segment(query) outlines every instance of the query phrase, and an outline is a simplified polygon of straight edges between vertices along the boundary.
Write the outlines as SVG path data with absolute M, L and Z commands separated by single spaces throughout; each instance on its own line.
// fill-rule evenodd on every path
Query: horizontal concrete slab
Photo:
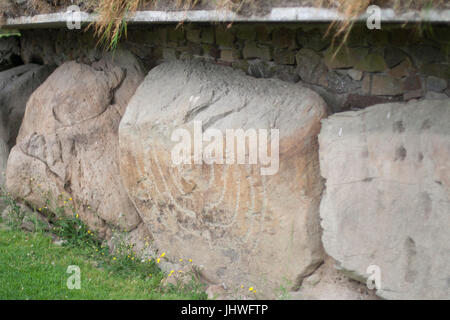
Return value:
M 127 19 L 130 24 L 167 23 L 177 23 L 182 21 L 189 22 L 321 22 L 340 21 L 345 20 L 344 16 L 334 9 L 315 8 L 305 7 L 297 7 L 293 8 L 273 8 L 269 14 L 261 16 L 256 15 L 250 16 L 242 16 L 230 11 L 220 10 L 200 10 L 178 11 L 140 11 L 131 16 Z M 8 18 L 6 24 L 1 28 L 16 28 L 20 29 L 29 28 L 57 28 L 66 26 L 68 21 L 73 21 L 74 13 L 58 12 L 60 13 L 44 14 L 29 17 L 25 16 L 14 18 Z M 399 14 L 391 9 L 381 9 L 381 22 L 388 23 L 419 22 L 428 21 L 432 23 L 450 23 L 450 10 L 436 10 L 410 11 Z M 79 15 L 82 24 L 87 24 L 96 20 L 96 15 L 81 12 Z M 359 21 L 366 21 L 369 15 L 365 14 L 354 20 Z

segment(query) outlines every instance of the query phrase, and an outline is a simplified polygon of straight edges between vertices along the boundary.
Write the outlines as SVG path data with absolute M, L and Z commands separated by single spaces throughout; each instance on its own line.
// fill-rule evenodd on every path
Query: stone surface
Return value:
M 25 110 L 26 104 L 30 96 L 33 92 L 50 74 L 54 68 L 50 66 L 41 66 L 34 64 L 27 64 L 0 72 L 0 118 L 1 122 L 0 126 L 4 126 L 4 132 L 3 139 L 10 148 L 15 145 L 15 141 L 20 127 Z
M 361 80 L 363 76 L 363 72 L 362 72 L 358 70 L 352 69 L 348 71 L 348 75 L 354 80 L 359 81 Z
M 121 176 L 131 198 L 154 238 L 155 246 L 167 252 L 167 257 L 191 257 L 196 263 L 204 266 L 203 275 L 214 284 L 224 284 L 231 289 L 242 284 L 250 284 L 269 297 L 285 278 L 294 284 L 313 271 L 323 259 L 320 238 L 320 232 L 317 212 L 322 186 L 318 171 L 316 135 L 319 131 L 320 119 L 324 117 L 326 106 L 322 99 L 309 89 L 277 80 L 255 79 L 233 69 L 199 61 L 162 64 L 152 69 L 129 103 L 119 129 Z M 194 121 L 202 121 L 203 132 L 211 127 L 225 133 L 225 129 L 268 129 L 272 127 L 280 129 L 280 169 L 275 175 L 260 175 L 260 165 L 211 164 L 174 165 L 170 155 L 177 143 L 171 140 L 174 130 L 183 128 L 191 132 Z
M 312 50 L 308 49 L 302 49 L 298 51 L 296 57 L 297 67 L 297 71 L 301 79 L 307 83 L 316 84 L 324 86 L 328 86 L 327 79 L 327 75 L 328 71 L 322 60 L 321 56 Z
M 29 64 L 9 69 L 0 73 L 0 164 L 0 187 L 4 187 L 5 183 L 5 175 L 10 148 L 15 145 L 16 139 L 25 110 L 26 104 L 28 99 L 32 93 L 47 77 L 52 72 L 53 68 L 49 66 L 42 66 Z
M 295 30 L 288 28 L 284 27 L 280 27 L 273 30 L 272 35 L 272 42 L 275 47 L 280 48 L 290 48 L 295 47 Z
M 387 66 L 382 55 L 378 53 L 370 53 L 363 59 L 361 59 L 354 64 L 355 69 L 365 72 L 383 72 L 387 67 Z
M 398 95 L 403 93 L 403 83 L 397 79 L 382 75 L 374 74 L 371 79 L 370 94 L 375 95 L 380 95 L 393 96 Z
M 375 300 L 379 299 L 375 294 L 373 290 L 369 290 L 366 285 L 358 282 L 347 277 L 335 267 L 336 262 L 332 259 L 328 257 L 323 265 L 322 265 L 310 276 L 304 279 L 299 290 L 294 292 L 289 292 L 287 297 L 279 297 L 282 298 L 286 298 L 290 300 Z
M 450 171 L 447 166 L 450 155 L 450 134 L 448 124 L 450 120 L 450 99 L 416 101 L 408 103 L 383 104 L 370 107 L 361 111 L 336 114 L 322 121 L 323 126 L 319 137 L 321 174 L 326 180 L 326 188 L 321 204 L 321 213 L 323 232 L 322 240 L 327 253 L 336 260 L 344 273 L 355 279 L 365 282 L 368 267 L 374 265 L 380 267 L 381 285 L 377 293 L 380 297 L 390 299 L 447 299 L 449 291 L 450 257 L 450 236 L 448 229 L 450 222 Z
M 411 74 L 414 69 L 410 59 L 405 59 L 397 65 L 388 71 L 389 75 L 394 78 L 399 79 L 403 78 Z
M 20 42 L 18 37 L 0 37 L 0 71 L 2 71 L 16 66 L 21 64 L 20 51 Z
M 294 65 L 296 60 L 296 56 L 294 52 L 294 51 L 282 49 L 275 49 L 274 52 L 274 62 L 280 65 Z
M 321 51 L 327 47 L 330 43 L 330 38 L 324 38 L 325 32 L 318 29 L 314 29 L 309 31 L 305 31 L 300 29 L 297 33 L 297 42 L 301 47 L 311 49 L 317 52 Z
M 270 47 L 266 46 L 259 45 L 255 42 L 251 41 L 247 41 L 243 49 L 243 55 L 244 59 L 252 59 L 257 58 L 268 61 L 272 59 L 272 51 Z
M 338 49 L 338 48 L 329 47 L 324 54 L 324 62 L 328 68 L 332 69 L 343 68 L 349 68 L 354 66 L 361 61 L 367 56 L 368 52 L 368 48 L 348 48 L 346 47 Z
M 387 47 L 385 50 L 384 55 L 385 61 L 387 65 L 389 68 L 393 68 L 399 64 L 408 57 L 407 56 L 401 49 L 394 47 Z
M 432 76 L 429 76 L 426 80 L 426 85 L 428 90 L 437 92 L 441 92 L 445 90 L 447 87 L 447 81 L 444 79 Z
M 12 149 L 8 162 L 6 176 L 6 185 L 8 190 L 14 197 L 25 200 L 36 207 L 44 207 L 46 199 L 50 201 L 49 209 L 64 205 L 67 209 L 66 214 L 73 214 L 68 202 L 72 205 L 81 218 L 92 228 L 99 231 L 100 236 L 107 236 L 111 227 L 118 227 L 122 230 L 131 230 L 139 224 L 140 219 L 121 182 L 117 160 L 118 152 L 118 126 L 128 101 L 143 78 L 143 74 L 140 63 L 129 52 L 115 51 L 113 62 L 111 55 L 107 55 L 101 60 L 91 66 L 74 62 L 65 63 L 54 72 L 30 97 L 17 140 L 17 145 Z

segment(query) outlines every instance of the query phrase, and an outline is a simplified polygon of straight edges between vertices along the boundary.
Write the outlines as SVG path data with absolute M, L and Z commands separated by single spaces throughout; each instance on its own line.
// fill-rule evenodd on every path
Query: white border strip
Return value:
M 242 16 L 230 11 L 222 10 L 200 10 L 178 11 L 138 11 L 131 17 L 127 19 L 130 23 L 177 23 L 182 21 L 189 22 L 323 22 L 340 21 L 345 20 L 344 16 L 334 9 L 315 8 L 307 7 L 293 7 L 291 8 L 273 8 L 269 15 L 259 16 L 255 15 L 249 16 Z M 381 9 L 381 21 L 394 23 L 413 22 L 450 23 L 450 9 L 438 10 L 433 9 L 421 11 L 411 11 L 401 14 L 396 14 L 393 9 Z M 15 18 L 8 18 L 6 24 L 1 27 L 5 28 L 31 28 L 60 27 L 66 25 L 67 19 L 72 17 L 72 13 L 58 12 L 60 13 L 44 14 L 32 16 L 23 16 Z M 81 21 L 83 24 L 92 22 L 96 20 L 96 15 L 81 12 Z M 369 15 L 365 14 L 360 16 L 354 20 L 361 21 L 365 21 Z

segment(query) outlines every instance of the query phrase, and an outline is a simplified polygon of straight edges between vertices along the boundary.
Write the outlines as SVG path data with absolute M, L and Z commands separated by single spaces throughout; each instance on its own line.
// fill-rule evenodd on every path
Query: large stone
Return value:
M 0 71 L 2 71 L 16 66 L 21 64 L 20 51 L 20 42 L 18 37 L 0 37 Z
M 30 96 L 37 87 L 42 84 L 49 75 L 53 71 L 54 67 L 48 66 L 41 66 L 34 64 L 27 64 L 0 72 L 0 105 L 1 115 L 0 113 L 1 125 L 5 128 L 4 140 L 10 148 L 15 145 L 16 140 L 25 110 L 26 104 Z
M 5 175 L 10 148 L 15 144 L 16 139 L 25 110 L 26 104 L 28 99 L 32 93 L 47 77 L 54 68 L 48 66 L 30 65 L 24 65 L 15 68 L 9 69 L 0 73 L 0 164 L 0 187 L 4 188 L 5 180 Z
M 300 86 L 273 79 L 255 79 L 233 69 L 199 61 L 179 62 L 162 64 L 151 70 L 133 97 L 121 122 L 119 131 L 121 176 L 131 198 L 154 239 L 156 247 L 167 252 L 169 258 L 189 257 L 196 263 L 204 266 L 203 274 L 211 283 L 224 284 L 232 290 L 242 284 L 254 286 L 257 291 L 269 297 L 286 280 L 293 286 L 314 270 L 323 258 L 320 240 L 320 230 L 317 210 L 322 188 L 318 165 L 316 136 L 320 128 L 320 119 L 325 116 L 326 105 L 316 93 Z M 176 165 L 170 155 L 178 144 L 170 139 L 176 129 L 185 129 L 191 134 L 195 121 L 202 121 L 201 132 L 210 128 L 225 133 L 225 129 L 262 129 L 279 128 L 280 147 L 278 172 L 272 175 L 261 175 L 260 165 L 230 164 L 209 164 Z
M 450 234 L 447 229 L 450 224 L 450 171 L 447 166 L 450 155 L 450 133 L 448 124 L 450 120 L 450 99 L 444 100 L 426 100 L 418 102 L 381 104 L 360 111 L 336 114 L 323 121 L 322 129 L 319 137 L 321 174 L 326 180 L 326 188 L 321 204 L 321 213 L 323 232 L 323 244 L 328 254 L 338 261 L 343 271 L 357 280 L 365 281 L 369 266 L 380 271 L 380 286 L 376 294 L 383 298 L 394 299 L 449 299 L 450 255 Z
M 99 231 L 100 236 L 108 236 L 111 227 L 129 230 L 135 228 L 141 220 L 121 183 L 118 162 L 118 126 L 128 101 L 143 78 L 141 66 L 131 53 L 116 51 L 113 57 L 109 55 L 91 65 L 69 62 L 56 69 L 49 77 L 30 97 L 17 140 L 17 145 L 12 149 L 8 162 L 6 176 L 6 185 L 9 192 L 15 197 L 24 200 L 37 207 L 49 206 L 49 210 L 54 210 L 56 206 L 65 206 L 67 214 L 73 214 L 71 206 L 90 227 Z

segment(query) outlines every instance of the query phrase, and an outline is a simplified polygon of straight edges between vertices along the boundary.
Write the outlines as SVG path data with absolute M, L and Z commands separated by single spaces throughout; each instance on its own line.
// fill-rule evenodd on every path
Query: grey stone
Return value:
M 387 47 L 385 50 L 384 55 L 385 61 L 388 67 L 392 68 L 396 66 L 401 62 L 407 58 L 407 55 L 401 49 L 394 47 Z
M 255 42 L 251 41 L 246 41 L 245 45 L 243 49 L 243 55 L 244 59 L 251 59 L 258 58 L 263 60 L 270 61 L 272 58 L 272 50 L 271 48 L 267 46 L 259 45 Z
M 426 80 L 426 85 L 428 90 L 434 91 L 436 92 L 440 92 L 444 91 L 447 87 L 447 81 L 444 79 L 433 76 L 429 76 Z
M 406 103 L 384 104 L 373 106 L 360 111 L 335 114 L 322 121 L 322 129 L 319 136 L 321 173 L 326 180 L 326 188 L 321 204 L 321 213 L 323 233 L 322 239 L 326 252 L 337 261 L 342 272 L 356 280 L 364 283 L 369 276 L 368 266 L 377 266 L 382 280 L 376 294 L 385 299 L 448 299 L 448 283 L 446 279 L 450 272 L 450 235 L 448 231 L 450 206 L 449 196 L 450 177 L 446 168 L 450 154 L 450 99 L 442 100 L 425 100 Z
M 299 75 L 302 80 L 308 83 L 314 84 L 318 84 L 324 86 L 328 85 L 327 79 L 327 75 L 328 71 L 325 65 L 323 64 L 321 56 L 312 50 L 303 48 L 296 53 L 297 71 Z
M 328 38 L 324 38 L 325 33 L 318 29 L 314 29 L 309 31 L 305 31 L 300 28 L 297 32 L 297 42 L 301 47 L 311 49 L 317 52 L 319 52 L 326 48 L 330 44 L 330 40 Z
M 4 141 L 10 148 L 15 145 L 16 140 L 25 110 L 28 99 L 37 87 L 42 84 L 54 69 L 54 66 L 41 66 L 34 64 L 27 64 L 0 72 L 0 108 L 1 112 L 0 117 L 1 122 L 0 125 L 4 127 L 5 133 L 3 136 Z
M 439 93 L 430 91 L 426 93 L 425 96 L 426 99 L 435 100 L 444 100 L 450 98 L 444 93 Z
M 352 69 L 348 71 L 348 74 L 352 79 L 357 81 L 361 80 L 363 76 L 363 72 L 359 70 Z
M 272 35 L 272 42 L 275 47 L 280 48 L 294 48 L 296 47 L 295 36 L 295 31 L 292 29 L 284 27 L 280 27 L 273 30 Z

